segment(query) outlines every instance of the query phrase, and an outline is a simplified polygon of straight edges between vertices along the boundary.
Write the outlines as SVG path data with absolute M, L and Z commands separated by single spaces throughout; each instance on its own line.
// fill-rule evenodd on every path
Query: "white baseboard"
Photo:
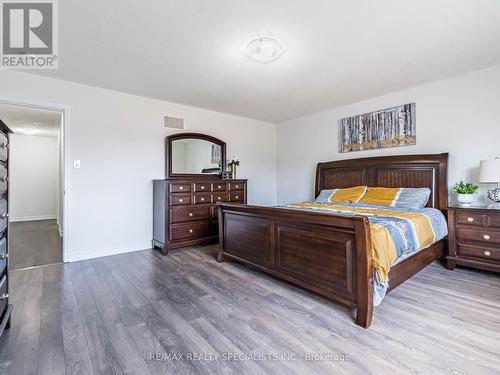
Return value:
M 140 244 L 133 246 L 121 248 L 112 248 L 95 250 L 83 252 L 72 254 L 68 254 L 66 261 L 72 262 L 90 259 L 108 256 L 121 254 L 138 251 L 150 249 L 152 247 L 151 243 L 143 243 L 145 244 Z
M 9 217 L 9 222 L 17 222 L 32 221 L 49 220 L 53 220 L 58 218 L 54 215 L 42 215 L 40 216 L 18 217 Z

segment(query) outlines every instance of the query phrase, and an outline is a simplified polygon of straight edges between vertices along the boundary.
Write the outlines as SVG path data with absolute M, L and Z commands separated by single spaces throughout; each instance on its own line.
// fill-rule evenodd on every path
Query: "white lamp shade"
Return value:
M 496 183 L 500 182 L 500 159 L 498 158 L 488 160 L 484 160 L 480 162 L 479 179 L 479 183 Z

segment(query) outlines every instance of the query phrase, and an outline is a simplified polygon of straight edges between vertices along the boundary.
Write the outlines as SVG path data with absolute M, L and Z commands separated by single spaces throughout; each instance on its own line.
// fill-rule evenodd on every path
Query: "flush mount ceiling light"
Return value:
M 262 36 L 256 37 L 248 41 L 244 46 L 243 50 L 245 55 L 250 59 L 256 62 L 264 64 L 270 63 L 276 60 L 282 56 L 285 50 L 283 45 L 280 41 L 273 37 L 265 36 L 267 37 Z

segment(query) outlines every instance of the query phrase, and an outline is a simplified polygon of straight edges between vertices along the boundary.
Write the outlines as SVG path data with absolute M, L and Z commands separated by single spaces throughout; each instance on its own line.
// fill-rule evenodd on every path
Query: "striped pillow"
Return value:
M 368 204 L 381 205 L 404 208 L 417 209 L 423 208 L 426 204 L 430 196 L 431 191 L 427 188 L 394 188 L 374 187 L 370 187 L 366 193 L 359 202 Z
M 359 201 L 363 196 L 367 190 L 367 186 L 358 186 L 356 187 L 347 188 L 341 189 L 326 189 L 321 191 L 319 196 L 315 200 L 316 203 L 354 203 Z

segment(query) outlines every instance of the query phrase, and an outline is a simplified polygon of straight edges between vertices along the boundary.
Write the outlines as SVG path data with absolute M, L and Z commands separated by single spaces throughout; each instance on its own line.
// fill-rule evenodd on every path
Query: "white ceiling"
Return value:
M 58 112 L 33 108 L 21 106 L 9 105 L 0 103 L 0 118 L 15 134 L 39 136 L 52 137 L 57 137 L 60 127 L 60 121 L 62 113 Z
M 31 71 L 35 73 L 189 105 L 275 122 L 464 73 L 500 63 L 500 0 L 216 0 L 152 0 L 148 1 L 122 0 L 60 0 L 60 58 L 58 71 Z M 255 63 L 245 57 L 241 49 L 243 44 L 258 34 L 272 35 L 283 41 L 287 50 L 282 58 L 268 65 Z

